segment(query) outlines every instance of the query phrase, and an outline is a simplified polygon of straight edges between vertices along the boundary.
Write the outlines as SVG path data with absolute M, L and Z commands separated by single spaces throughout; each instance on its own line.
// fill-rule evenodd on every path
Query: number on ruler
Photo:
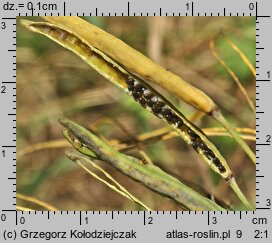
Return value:
M 250 3 L 249 5 L 249 9 L 252 10 L 254 10 L 254 6 L 255 8 L 254 3 Z
M 267 137 L 266 141 L 267 143 L 271 143 L 271 135 L 266 135 L 266 139 Z
M 189 10 L 190 8 L 190 4 L 188 3 L 186 3 L 186 9 Z
M 85 223 L 88 224 L 88 217 L 85 217 Z
M 217 218 L 216 217 L 212 217 L 211 220 L 211 224 L 217 224 Z
M 2 156 L 5 157 L 5 150 L 2 150 Z
M 242 231 L 241 230 L 237 230 L 236 232 L 236 236 L 237 238 L 241 238 L 242 236 Z
M 270 71 L 267 71 L 267 75 L 269 79 L 270 77 Z
M 153 224 L 153 217 L 148 217 L 147 220 L 148 225 L 149 224 Z
M 1 93 L 6 93 L 6 86 L 1 86 Z
M 5 22 L 1 22 L 1 29 L 6 29 L 6 23 Z
M 266 206 L 270 207 L 271 205 L 271 199 L 266 199 Z
M 20 217 L 19 220 L 20 224 L 25 224 L 25 218 L 24 217 Z
M 2 222 L 6 221 L 6 214 L 2 214 L 1 217 L 1 221 L 4 221 Z

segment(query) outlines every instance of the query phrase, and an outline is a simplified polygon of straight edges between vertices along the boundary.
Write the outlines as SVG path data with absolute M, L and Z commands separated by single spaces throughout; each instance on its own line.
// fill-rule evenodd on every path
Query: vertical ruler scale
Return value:
M 16 204 L 16 17 L 1 17 L 1 43 L 0 47 L 2 72 L 1 73 L 1 91 L 0 95 L 1 103 L 1 134 L 0 138 L 1 152 L 1 166 L 0 175 L 1 185 L 5 185 L 5 187 L 1 186 L 1 204 L 7 208 L 14 209 Z M 7 186 L 9 190 L 2 191 Z
M 181 231 L 184 237 L 179 240 L 195 242 L 214 239 L 217 232 L 221 233 L 219 239 L 229 242 L 252 242 L 260 239 L 264 242 L 271 242 L 271 223 L 272 219 L 271 208 L 272 193 L 271 188 L 272 183 L 271 142 L 272 130 L 271 126 L 272 118 L 271 104 L 272 100 L 271 91 L 271 65 L 270 56 L 272 52 L 271 21 L 272 1 L 239 1 L 235 0 L 223 1 L 148 1 L 144 0 L 130 1 L 121 0 L 110 3 L 104 0 L 88 2 L 83 0 L 73 1 L 23 1 L 19 3 L 12 1 L 1 2 L 0 10 L 1 14 L 1 24 L 0 28 L 1 40 L 0 50 L 1 56 L 1 87 L 0 96 L 1 124 L 0 129 L 1 163 L 0 178 L 1 208 L 0 222 L 1 226 L 0 237 L 4 239 L 12 239 L 19 238 L 19 242 L 29 240 L 28 232 L 32 231 L 49 233 L 47 235 L 53 242 L 68 241 L 72 242 L 86 240 L 94 240 L 99 232 L 107 232 L 120 231 L 130 232 L 133 240 L 134 230 L 138 242 L 149 241 L 165 242 L 167 233 L 173 240 Z M 256 212 L 132 212 L 128 211 L 104 212 L 30 212 L 15 212 L 16 198 L 16 71 L 16 16 L 38 16 L 45 15 L 61 16 L 65 15 L 92 16 L 256 16 L 256 130 L 257 134 L 256 153 L 257 158 L 256 175 Z M 54 237 L 54 232 L 66 232 L 65 236 L 59 233 L 59 237 Z M 88 237 L 88 233 L 83 232 L 92 232 L 92 237 Z M 43 240 L 47 237 L 40 237 L 39 240 Z
M 256 83 L 256 155 L 257 159 L 256 172 L 256 204 L 257 210 L 265 210 L 271 208 L 271 190 L 269 194 L 263 190 L 264 186 L 272 184 L 271 176 L 268 169 L 267 169 L 271 159 L 271 136 L 272 132 L 271 125 L 272 115 L 270 105 L 271 102 L 270 97 L 271 90 L 270 73 L 271 68 L 270 61 L 270 54 L 272 50 L 271 45 L 271 36 L 268 30 L 271 26 L 271 18 L 265 15 L 261 15 L 260 12 L 265 12 L 257 2 L 254 6 L 252 5 L 249 6 L 252 11 L 256 11 Z

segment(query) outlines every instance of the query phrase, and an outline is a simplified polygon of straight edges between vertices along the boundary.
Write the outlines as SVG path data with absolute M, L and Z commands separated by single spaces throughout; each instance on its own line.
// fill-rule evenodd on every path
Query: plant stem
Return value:
M 255 166 L 256 164 L 256 157 L 254 153 L 249 147 L 246 143 L 239 135 L 229 124 L 220 111 L 216 111 L 218 112 L 214 112 L 212 115 L 221 125 L 225 127 L 227 131 L 231 134 L 236 141 L 242 148 L 246 153 L 254 164 Z
M 185 185 L 177 179 L 171 176 L 156 166 L 151 164 L 143 164 L 141 160 L 120 153 L 92 133 L 86 129 L 62 117 L 59 121 L 64 127 L 74 134 L 83 145 L 85 147 L 90 150 L 101 160 L 106 162 L 131 178 L 142 183 L 150 189 L 160 194 L 171 198 L 189 210 L 208 210 L 217 211 L 219 210 L 224 211 L 225 209 L 218 205 L 213 201 L 206 198 Z M 73 161 L 79 160 L 83 155 L 74 152 L 70 150 L 65 153 Z
M 232 189 L 242 202 L 246 208 L 246 209 L 252 211 L 256 209 L 250 204 L 250 203 L 244 195 L 240 189 L 234 177 L 230 179 L 228 183 Z

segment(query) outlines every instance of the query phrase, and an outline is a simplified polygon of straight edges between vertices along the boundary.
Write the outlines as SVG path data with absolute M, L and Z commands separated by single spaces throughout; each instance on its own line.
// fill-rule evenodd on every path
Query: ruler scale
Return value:
M 272 195 L 271 187 L 272 183 L 271 143 L 272 129 L 270 125 L 272 120 L 271 101 L 271 67 L 270 56 L 272 52 L 272 36 L 271 32 L 272 22 L 271 17 L 272 1 L 236 1 L 232 0 L 226 1 L 152 1 L 126 1 L 120 0 L 111 2 L 104 0 L 90 2 L 81 0 L 73 1 L 65 1 L 13 1 L 1 1 L 0 10 L 1 14 L 0 25 L 1 43 L 0 47 L 1 59 L 1 90 L 0 94 L 1 116 L 1 135 L 0 139 L 1 153 L 1 169 L 0 173 L 1 193 L 0 237 L 4 240 L 16 240 L 21 243 L 30 239 L 39 240 L 50 240 L 54 242 L 67 241 L 71 242 L 86 240 L 113 240 L 118 241 L 122 236 L 138 242 L 147 241 L 163 242 L 174 239 L 185 240 L 192 242 L 197 242 L 220 239 L 229 242 L 245 242 L 257 240 L 264 242 L 271 242 L 271 227 L 272 215 L 271 211 Z M 49 212 L 43 211 L 21 212 L 15 210 L 16 200 L 16 16 L 44 16 L 43 15 L 64 16 L 256 16 L 256 121 L 256 155 L 257 159 L 256 170 L 256 212 L 186 212 L 156 211 L 151 212 L 125 211 L 69 211 Z

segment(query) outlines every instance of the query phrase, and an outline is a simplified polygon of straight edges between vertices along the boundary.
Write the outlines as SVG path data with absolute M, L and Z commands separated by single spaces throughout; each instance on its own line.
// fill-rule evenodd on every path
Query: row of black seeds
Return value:
M 171 109 L 152 92 L 138 81 L 133 78 L 129 77 L 126 81 L 128 86 L 128 89 L 131 93 L 135 100 L 139 103 L 144 107 L 148 106 L 156 116 L 160 117 L 164 117 L 170 124 L 175 124 L 177 128 L 182 128 L 184 125 L 183 121 L 175 114 L 173 113 Z M 187 127 L 187 134 L 191 137 L 192 145 L 194 149 L 200 148 L 206 156 L 207 158 L 212 160 L 214 164 L 219 170 L 223 174 L 226 170 L 220 161 L 215 155 L 206 145 L 201 139 L 194 131 Z
M 172 111 L 161 99 L 146 87 L 144 86 L 138 81 L 133 78 L 129 77 L 127 80 L 128 89 L 131 93 L 135 100 L 139 103 L 144 107 L 148 106 L 156 116 L 160 117 L 164 117 L 170 124 L 175 124 L 180 129 L 183 125 L 183 121 L 175 114 Z
M 154 114 L 159 117 L 162 116 L 171 124 L 175 124 L 177 128 L 181 128 L 184 124 L 182 120 L 175 114 L 172 111 L 164 102 L 159 99 L 159 97 L 154 94 L 140 83 L 140 82 L 129 76 L 126 81 L 128 86 L 128 90 L 129 90 L 136 101 L 140 103 L 144 107 L 149 106 Z M 221 173 L 224 173 L 226 170 L 220 161 L 215 155 L 206 145 L 201 139 L 194 131 L 187 127 L 187 134 L 191 137 L 192 145 L 194 149 L 200 148 L 208 159 L 212 160 L 214 164 L 218 168 Z M 52 28 L 48 26 L 40 26 L 44 31 L 45 33 L 49 33 L 53 32 L 61 40 L 65 40 L 70 37 L 70 33 L 65 31 L 61 31 L 56 28 Z M 83 48 L 88 48 L 86 44 L 82 43 L 77 43 Z
M 210 150 L 207 146 L 195 132 L 189 128 L 187 128 L 187 132 L 189 136 L 190 135 L 192 143 L 192 147 L 196 150 L 198 148 L 202 150 L 205 155 L 208 159 L 212 160 L 213 164 L 218 168 L 221 173 L 227 172 L 226 171 L 226 170 L 222 163 L 220 161 L 215 155 L 212 150 Z

